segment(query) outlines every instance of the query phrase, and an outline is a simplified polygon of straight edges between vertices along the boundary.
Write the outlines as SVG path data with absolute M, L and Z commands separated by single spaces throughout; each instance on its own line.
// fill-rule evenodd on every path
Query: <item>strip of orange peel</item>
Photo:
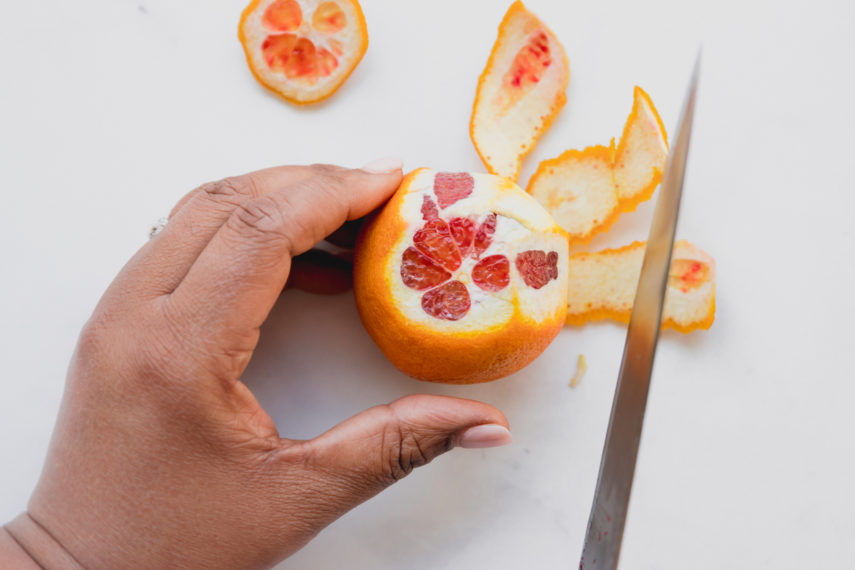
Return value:
M 588 243 L 594 235 L 607 231 L 622 213 L 633 211 L 640 203 L 649 199 L 661 181 L 667 155 L 667 135 L 660 117 L 648 95 L 639 87 L 635 87 L 633 108 L 625 124 L 620 142 L 615 151 L 613 139 L 610 147 L 592 146 L 581 151 L 569 150 L 554 158 L 542 161 L 528 184 L 527 191 L 546 207 L 564 229 L 568 231 L 572 244 Z
M 646 242 L 636 242 L 627 246 L 590 253 L 577 253 L 570 256 L 570 287 L 568 297 L 568 310 L 566 324 L 579 325 L 594 321 L 608 319 L 628 324 L 641 269 Z M 672 328 L 682 333 L 711 328 L 715 315 L 715 263 L 712 257 L 687 241 L 682 240 L 675 243 L 663 312 L 663 328 Z
M 538 138 L 548 129 L 566 101 L 565 91 L 569 81 L 569 62 L 564 49 L 552 31 L 520 2 L 516 1 L 511 5 L 500 24 L 497 37 L 485 67 L 479 79 L 470 122 L 470 136 L 479 155 L 490 173 L 517 180 L 523 159 L 533 148 Z

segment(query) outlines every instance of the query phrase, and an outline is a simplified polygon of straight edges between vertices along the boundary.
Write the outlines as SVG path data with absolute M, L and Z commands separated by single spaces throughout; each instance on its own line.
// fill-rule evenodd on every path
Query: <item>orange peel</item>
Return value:
M 543 204 L 569 234 L 572 242 L 579 244 L 585 244 L 595 235 L 609 229 L 622 213 L 633 211 L 641 202 L 650 198 L 661 180 L 667 155 L 667 136 L 661 120 L 650 98 L 640 87 L 635 87 L 633 107 L 616 150 L 613 141 L 609 147 L 595 146 L 581 150 L 569 150 L 557 157 L 541 162 L 528 184 L 527 191 Z
M 556 220 L 568 233 L 573 243 L 583 243 L 589 241 L 593 235 L 611 226 L 620 213 L 620 205 L 615 186 L 613 163 L 616 149 L 611 145 L 589 147 L 581 151 L 570 149 L 556 158 L 543 161 L 529 182 L 527 190 L 531 195 L 547 208 Z
M 499 27 L 497 39 L 479 80 L 470 123 L 470 136 L 479 155 L 490 172 L 517 181 L 523 157 L 532 150 L 537 139 L 547 129 L 566 102 L 565 91 L 569 81 L 569 62 L 563 47 L 551 30 L 520 2 L 516 1 L 510 6 Z
M 535 359 L 557 335 L 565 323 L 569 248 L 566 234 L 537 202 L 508 179 L 489 174 L 445 173 L 423 168 L 409 173 L 388 203 L 365 227 L 356 246 L 354 264 L 354 296 L 363 326 L 389 360 L 404 373 L 421 380 L 461 384 L 490 381 L 517 371 Z
M 627 120 L 615 155 L 614 172 L 616 192 L 620 201 L 621 212 L 633 211 L 640 203 L 649 199 L 661 181 L 667 157 L 668 148 L 667 135 L 664 125 L 648 94 L 637 85 L 634 90 L 634 101 L 632 110 Z
M 359 3 L 355 0 L 253 0 L 244 10 L 240 19 L 238 35 L 250 70 L 259 83 L 290 102 L 297 104 L 314 103 L 330 97 L 349 76 L 361 60 L 368 46 L 367 26 Z
M 572 254 L 569 262 L 570 284 L 568 298 L 567 324 L 580 325 L 593 321 L 607 319 L 628 323 L 644 256 L 645 242 L 636 242 L 622 248 Z M 715 313 L 715 262 L 711 256 L 687 241 L 682 240 L 675 243 L 667 287 L 662 326 L 686 333 L 699 329 L 708 329 L 713 324 Z

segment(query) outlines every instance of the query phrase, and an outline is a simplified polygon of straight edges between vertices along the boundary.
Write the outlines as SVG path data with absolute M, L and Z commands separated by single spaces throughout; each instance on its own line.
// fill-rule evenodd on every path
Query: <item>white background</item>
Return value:
M 713 254 L 718 262 L 718 313 L 712 330 L 689 335 L 665 334 L 660 343 L 625 540 L 622 569 L 844 568 L 855 561 L 855 424 L 852 358 L 855 293 L 852 162 L 855 94 L 853 71 L 855 9 L 850 1 L 659 0 L 610 2 L 530 0 L 528 5 L 553 28 L 572 61 L 568 104 L 523 167 L 523 185 L 541 159 L 617 137 L 630 110 L 634 84 L 645 87 L 672 131 L 697 45 L 704 45 L 703 77 L 679 235 Z M 146 237 L 148 225 L 200 182 L 281 163 L 329 162 L 355 166 L 384 155 L 401 155 L 408 169 L 424 165 L 447 170 L 483 170 L 466 132 L 475 86 L 509 1 L 364 1 L 371 46 L 356 72 L 329 102 L 298 109 L 268 94 L 250 77 L 235 33 L 243 0 L 39 0 L 2 3 L 0 45 L 0 361 L 4 371 L 0 396 L 0 520 L 22 511 L 39 474 L 76 335 L 112 277 Z M 274 311 L 245 378 L 287 437 L 310 437 L 366 407 L 419 391 L 483 399 L 506 412 L 516 439 L 510 447 L 485 451 L 453 450 L 333 525 L 280 568 L 465 569 L 576 568 L 624 339 L 622 326 L 603 324 L 564 330 L 544 355 L 524 371 L 492 384 L 470 387 L 427 386 L 397 374 L 362 330 L 350 295 L 326 298 L 288 292 Z M 648 202 L 591 245 L 596 248 L 644 239 L 653 207 Z M 577 389 L 567 387 L 578 353 L 586 355 L 590 369 Z

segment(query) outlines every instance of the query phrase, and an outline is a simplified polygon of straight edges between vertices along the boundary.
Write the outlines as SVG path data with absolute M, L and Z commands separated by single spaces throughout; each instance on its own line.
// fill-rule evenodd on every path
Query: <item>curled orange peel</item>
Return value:
M 250 71 L 260 84 L 291 103 L 301 105 L 319 102 L 333 94 L 350 75 L 361 60 L 368 46 L 367 26 L 359 3 L 355 0 L 254 0 L 244 9 L 239 23 L 238 36 L 243 48 Z
M 550 29 L 520 2 L 516 1 L 510 6 L 499 27 L 498 35 L 484 70 L 479 79 L 470 122 L 470 136 L 477 151 L 490 173 L 497 174 L 516 181 L 519 175 L 522 160 L 533 148 L 536 141 L 549 127 L 566 101 L 565 91 L 569 81 L 569 62 L 563 47 Z
M 642 202 L 649 199 L 661 180 L 667 155 L 667 136 L 661 120 L 650 98 L 640 87 L 635 87 L 633 107 L 616 150 L 612 140 L 610 147 L 596 146 L 581 150 L 569 150 L 557 157 L 541 162 L 528 184 L 527 191 L 543 204 L 570 235 L 571 241 L 576 244 L 585 244 L 595 235 L 608 230 L 621 214 L 632 211 Z
M 569 267 L 570 283 L 566 324 L 579 325 L 594 321 L 608 319 L 628 324 L 644 256 L 645 242 L 635 242 L 624 247 L 593 252 L 577 253 L 570 256 Z M 711 328 L 715 315 L 715 263 L 712 257 L 687 241 L 682 240 L 675 243 L 667 287 L 662 326 L 684 333 Z
M 610 227 L 620 215 L 620 204 L 615 187 L 613 166 L 615 154 L 614 142 L 609 147 L 594 146 L 581 150 L 571 149 L 552 159 L 544 160 L 530 180 L 527 191 L 549 210 L 558 223 L 568 232 L 573 244 L 587 243 L 596 234 Z
M 631 212 L 641 203 L 649 199 L 661 181 L 668 152 L 667 133 L 663 123 L 648 94 L 641 87 L 635 86 L 633 108 L 625 124 L 615 156 L 615 185 L 620 205 L 620 212 Z

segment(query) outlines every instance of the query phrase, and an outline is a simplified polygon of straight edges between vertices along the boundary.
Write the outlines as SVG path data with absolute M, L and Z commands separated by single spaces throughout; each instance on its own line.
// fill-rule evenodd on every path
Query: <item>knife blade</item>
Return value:
M 613 570 L 617 568 L 641 435 L 653 364 L 661 323 L 662 313 L 681 198 L 694 114 L 700 63 L 700 51 L 697 56 L 681 112 L 675 140 L 667 161 L 653 218 L 633 306 L 601 460 L 597 483 L 579 568 L 583 570 Z

